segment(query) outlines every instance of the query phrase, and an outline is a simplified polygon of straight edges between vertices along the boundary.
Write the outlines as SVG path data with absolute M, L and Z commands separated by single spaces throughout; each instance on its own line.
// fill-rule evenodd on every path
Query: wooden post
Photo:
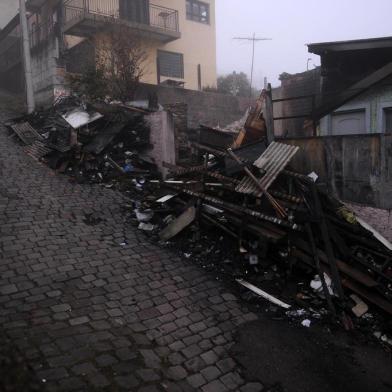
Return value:
M 200 92 L 202 89 L 202 79 L 201 70 L 201 66 L 199 63 L 197 67 L 198 77 L 198 88 Z
M 272 91 L 271 84 L 268 84 L 268 86 L 266 90 L 263 91 L 265 92 L 264 96 L 263 115 L 265 120 L 267 132 L 267 140 L 268 144 L 271 144 L 274 140 L 274 117 L 273 110 Z
M 161 81 L 160 69 L 159 52 L 158 52 L 156 61 L 157 73 L 157 84 L 160 85 Z

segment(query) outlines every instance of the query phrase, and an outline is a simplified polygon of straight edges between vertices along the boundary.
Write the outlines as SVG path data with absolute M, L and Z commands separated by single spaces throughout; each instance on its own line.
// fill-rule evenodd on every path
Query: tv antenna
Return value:
M 270 38 L 266 38 L 258 37 L 257 38 L 255 33 L 253 33 L 253 36 L 249 37 L 234 37 L 235 40 L 249 41 L 252 42 L 252 62 L 251 69 L 250 88 L 250 93 L 249 97 L 252 98 L 252 91 L 253 77 L 254 65 L 255 45 L 257 42 L 264 41 L 273 40 Z

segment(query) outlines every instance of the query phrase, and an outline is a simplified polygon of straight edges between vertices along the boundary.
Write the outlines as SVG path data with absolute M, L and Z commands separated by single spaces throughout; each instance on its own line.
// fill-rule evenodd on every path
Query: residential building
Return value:
M 95 53 L 85 44 L 93 37 L 96 43 L 104 39 L 106 30 L 115 24 L 127 27 L 127 31 L 140 39 L 146 54 L 144 65 L 144 74 L 140 82 L 181 86 L 187 89 L 200 90 L 205 86 L 216 86 L 216 42 L 215 19 L 215 0 L 156 0 L 153 5 L 149 0 L 29 0 L 26 5 L 30 13 L 28 19 L 32 60 L 34 92 L 38 104 L 45 104 L 64 91 L 64 77 L 67 72 L 76 72 L 81 69 L 80 64 L 94 63 Z M 10 88 L 21 86 L 22 65 L 20 54 L 20 35 L 19 20 L 16 15 L 0 34 L 0 83 Z
M 310 52 L 321 56 L 321 102 L 313 115 L 320 120 L 320 135 L 336 135 L 381 133 L 392 132 L 392 37 L 321 43 L 307 45 Z

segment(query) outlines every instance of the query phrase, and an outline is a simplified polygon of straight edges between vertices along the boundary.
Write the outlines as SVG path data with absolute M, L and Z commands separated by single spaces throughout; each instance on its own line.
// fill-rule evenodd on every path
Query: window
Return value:
M 159 50 L 158 53 L 159 73 L 161 76 L 179 78 L 184 79 L 184 63 L 183 54 L 179 53 L 164 51 Z
M 331 116 L 332 124 L 332 135 L 357 134 L 361 134 L 366 133 L 366 109 L 360 109 L 358 110 L 342 111 L 333 113 Z
M 186 5 L 187 19 L 195 21 L 202 23 L 209 24 L 210 22 L 210 15 L 209 4 L 201 2 L 197 0 L 187 0 Z
M 384 123 L 385 125 L 384 132 L 388 133 L 392 133 L 392 107 L 388 107 L 390 108 L 384 108 Z

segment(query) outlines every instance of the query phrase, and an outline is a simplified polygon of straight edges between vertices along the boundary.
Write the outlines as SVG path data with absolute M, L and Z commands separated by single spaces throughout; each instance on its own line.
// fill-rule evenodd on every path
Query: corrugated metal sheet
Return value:
M 260 185 L 266 190 L 270 187 L 277 177 L 297 152 L 300 147 L 274 142 L 273 141 L 260 157 L 253 164 L 258 168 L 263 175 L 260 179 Z M 240 184 L 236 188 L 237 192 L 259 196 L 263 193 L 257 188 L 249 177 L 244 177 Z

